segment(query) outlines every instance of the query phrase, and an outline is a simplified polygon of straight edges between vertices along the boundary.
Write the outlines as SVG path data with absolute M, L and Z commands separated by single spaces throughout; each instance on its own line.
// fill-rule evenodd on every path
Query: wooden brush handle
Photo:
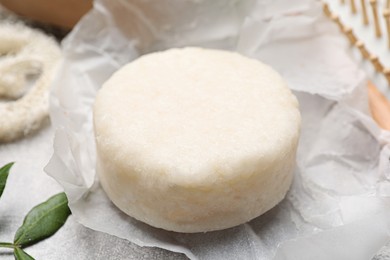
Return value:
M 368 82 L 368 94 L 370 110 L 373 117 L 380 127 L 387 130 L 390 130 L 390 104 L 386 97 L 376 88 L 372 82 Z

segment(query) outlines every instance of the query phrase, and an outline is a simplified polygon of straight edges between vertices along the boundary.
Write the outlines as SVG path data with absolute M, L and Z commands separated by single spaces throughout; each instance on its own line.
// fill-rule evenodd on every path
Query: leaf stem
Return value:
M 7 248 L 13 248 L 13 249 L 17 247 L 17 246 L 12 243 L 0 242 L 0 247 Z

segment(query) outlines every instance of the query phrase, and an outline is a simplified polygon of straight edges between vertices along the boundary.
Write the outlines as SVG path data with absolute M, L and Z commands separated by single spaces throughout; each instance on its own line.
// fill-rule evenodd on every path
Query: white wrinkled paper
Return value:
M 192 259 L 350 259 L 358 260 L 369 259 L 389 241 L 390 151 L 390 136 L 388 132 L 380 130 L 370 117 L 364 85 L 365 77 L 349 55 L 347 42 L 332 23 L 324 18 L 319 1 L 297 0 L 293 4 L 287 0 L 187 0 L 120 0 L 116 1 L 96 0 L 94 8 L 76 27 L 63 43 L 64 58 L 51 93 L 51 118 L 56 131 L 53 156 L 45 170 L 62 185 L 69 199 L 72 213 L 80 223 L 92 229 L 120 237 L 142 246 L 158 247 L 185 254 Z M 124 64 L 148 52 L 189 45 L 234 50 L 268 63 L 282 74 L 300 101 L 303 121 L 294 182 L 285 199 L 272 210 L 246 224 L 222 231 L 192 234 L 170 232 L 148 226 L 124 214 L 111 203 L 100 186 L 95 173 L 96 156 L 92 124 L 92 106 L 96 92 L 105 80 Z

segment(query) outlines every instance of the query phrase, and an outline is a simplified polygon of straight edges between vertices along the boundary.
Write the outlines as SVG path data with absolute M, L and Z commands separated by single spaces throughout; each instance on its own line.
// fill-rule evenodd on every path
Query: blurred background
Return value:
M 75 25 L 82 15 L 86 13 L 92 6 L 92 0 L 22 0 L 0 0 L 0 4 L 19 15 L 28 19 L 39 22 L 53 25 L 68 29 L 72 28 Z

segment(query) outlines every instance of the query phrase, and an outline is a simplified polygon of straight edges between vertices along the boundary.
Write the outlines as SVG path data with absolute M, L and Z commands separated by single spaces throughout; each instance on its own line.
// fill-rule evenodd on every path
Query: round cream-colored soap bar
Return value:
M 292 181 L 300 126 L 300 114 L 297 100 L 278 73 L 264 63 L 230 52 L 189 47 L 181 49 L 173 49 L 146 55 L 124 66 L 107 81 L 97 95 L 94 107 L 94 126 L 98 158 L 97 169 L 100 181 L 108 196 L 117 207 L 134 218 L 156 227 L 179 232 L 201 232 L 224 229 L 247 222 L 269 210 L 283 199 Z

